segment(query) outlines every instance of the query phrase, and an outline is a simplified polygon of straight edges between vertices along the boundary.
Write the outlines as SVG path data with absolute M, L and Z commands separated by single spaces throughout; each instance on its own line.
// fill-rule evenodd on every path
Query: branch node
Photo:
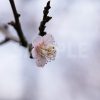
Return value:
M 15 28 L 16 27 L 16 23 L 13 21 L 9 22 L 8 25 L 10 25 L 14 27 Z
M 18 17 L 22 16 L 18 13 L 17 16 Z

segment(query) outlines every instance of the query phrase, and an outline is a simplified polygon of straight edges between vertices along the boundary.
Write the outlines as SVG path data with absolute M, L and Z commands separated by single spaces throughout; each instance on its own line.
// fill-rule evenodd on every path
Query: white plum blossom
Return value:
M 56 55 L 56 51 L 55 42 L 53 36 L 51 34 L 47 34 L 43 36 L 38 36 L 35 40 L 32 45 L 32 51 L 31 52 L 33 57 L 36 61 L 37 66 L 40 67 L 44 67 L 45 63 L 46 65 L 47 63 L 48 62 L 55 59 Z

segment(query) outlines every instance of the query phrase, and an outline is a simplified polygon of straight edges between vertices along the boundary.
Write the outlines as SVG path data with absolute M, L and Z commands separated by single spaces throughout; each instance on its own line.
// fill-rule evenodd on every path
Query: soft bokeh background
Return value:
M 57 56 L 55 61 L 49 63 L 43 68 L 38 68 L 35 64 L 34 60 L 29 59 L 29 55 L 27 50 L 15 43 L 11 42 L 4 45 L 0 46 L 0 100 L 100 100 L 100 0 L 51 0 L 51 4 L 52 8 L 49 13 L 53 18 L 47 25 L 46 31 L 54 35 L 56 42 L 58 51 Z M 21 14 L 21 21 L 24 33 L 30 43 L 34 39 L 38 33 L 38 27 L 42 18 L 43 12 L 42 14 L 43 8 L 46 4 L 47 0 L 15 0 L 16 5 L 18 10 Z M 7 23 L 13 19 L 12 11 L 8 0 L 0 0 L 0 24 Z M 17 34 L 14 29 L 10 26 L 10 32 L 15 35 Z M 0 40 L 4 37 L 0 34 Z

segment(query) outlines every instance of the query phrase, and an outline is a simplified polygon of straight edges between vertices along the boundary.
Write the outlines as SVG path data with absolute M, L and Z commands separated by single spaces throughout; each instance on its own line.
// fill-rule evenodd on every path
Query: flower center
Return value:
M 47 60 L 54 60 L 56 55 L 56 49 L 54 45 L 47 45 L 47 46 L 43 44 L 41 44 L 38 48 L 38 52 L 42 57 L 46 57 Z

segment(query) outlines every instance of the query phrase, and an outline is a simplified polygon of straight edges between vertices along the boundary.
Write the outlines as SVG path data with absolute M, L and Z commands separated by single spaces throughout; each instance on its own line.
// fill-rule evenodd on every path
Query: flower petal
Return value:
M 40 43 L 42 42 L 42 37 L 41 36 L 37 36 L 32 43 L 33 48 L 34 47 Z
M 45 57 L 40 57 L 42 56 L 38 57 L 37 56 L 36 63 L 38 67 L 44 67 L 45 64 L 47 64 L 47 61 Z
M 54 38 L 51 34 L 45 34 L 47 35 L 43 36 L 43 40 L 45 44 L 54 44 L 55 43 Z

